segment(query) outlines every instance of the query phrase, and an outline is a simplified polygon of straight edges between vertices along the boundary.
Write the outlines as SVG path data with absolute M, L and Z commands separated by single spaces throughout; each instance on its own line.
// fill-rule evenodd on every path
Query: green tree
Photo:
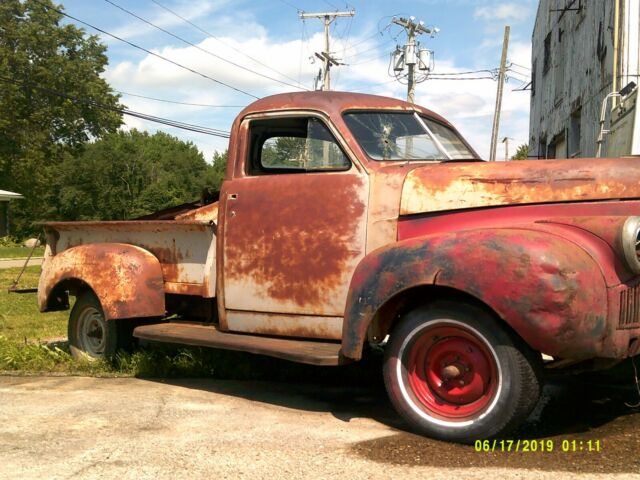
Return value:
M 219 191 L 226 174 L 226 170 L 228 158 L 228 149 L 223 152 L 214 152 L 213 157 L 213 162 L 211 170 L 212 174 L 210 187 L 214 191 Z
M 528 158 L 529 148 L 528 144 L 521 144 L 517 149 L 515 154 L 510 158 L 513 160 L 527 160 Z
M 170 135 L 160 132 L 153 134 L 133 130 L 129 132 L 119 132 L 107 135 L 102 139 L 87 145 L 80 155 L 66 157 L 60 167 L 56 186 L 60 201 L 59 218 L 68 220 L 101 219 L 105 220 L 126 219 L 143 215 L 162 209 L 198 199 L 206 187 L 215 187 L 219 180 L 219 173 L 214 165 L 208 164 L 196 146 L 190 142 L 184 142 Z
M 31 227 L 32 222 L 55 217 L 58 203 L 57 192 L 52 187 L 58 175 L 61 162 L 80 149 L 87 140 L 99 138 L 110 132 L 114 132 L 122 123 L 121 114 L 95 106 L 99 104 L 112 108 L 120 107 L 117 96 L 100 76 L 107 64 L 106 47 L 98 42 L 98 36 L 86 36 L 83 30 L 73 25 L 61 24 L 62 15 L 32 0 L 1 0 L 0 5 L 0 188 L 22 193 L 26 199 L 12 204 L 13 230 L 17 235 L 25 235 L 38 227 Z M 49 0 L 41 0 L 46 4 L 54 6 Z

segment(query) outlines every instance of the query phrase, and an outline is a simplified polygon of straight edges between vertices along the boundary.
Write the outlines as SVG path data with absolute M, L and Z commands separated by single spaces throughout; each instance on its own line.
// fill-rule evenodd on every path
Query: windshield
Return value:
M 360 145 L 371 159 L 379 161 L 386 160 L 432 160 L 441 161 L 455 159 L 471 159 L 475 158 L 474 154 L 467 148 L 461 138 L 448 128 L 443 125 L 410 112 L 360 112 L 358 113 L 345 113 L 344 118 L 345 122 Z

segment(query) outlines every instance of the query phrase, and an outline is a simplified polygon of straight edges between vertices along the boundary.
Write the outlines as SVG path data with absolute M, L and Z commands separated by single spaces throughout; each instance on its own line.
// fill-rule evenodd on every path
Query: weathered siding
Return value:
M 620 14 L 620 44 L 617 69 L 617 90 L 636 78 L 638 71 L 638 12 L 633 0 L 540 0 L 532 40 L 533 85 L 531 98 L 529 151 L 531 155 L 542 158 L 593 157 L 596 153 L 601 103 L 605 96 L 614 89 L 614 23 L 615 3 L 619 2 Z M 548 61 L 545 69 L 545 41 L 548 37 Z

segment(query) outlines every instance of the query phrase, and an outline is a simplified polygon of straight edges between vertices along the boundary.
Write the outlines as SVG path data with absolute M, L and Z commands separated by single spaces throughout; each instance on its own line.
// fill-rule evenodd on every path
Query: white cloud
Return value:
M 490 21 L 508 21 L 517 22 L 525 20 L 531 13 L 528 6 L 517 3 L 499 3 L 501 4 L 496 4 L 477 7 L 474 12 L 474 18 Z
M 104 76 L 114 88 L 133 93 L 194 103 L 241 105 L 249 104 L 253 99 L 177 67 L 150 55 L 139 61 L 124 61 L 111 66 Z M 488 157 L 492 121 L 497 83 L 492 79 L 460 81 L 430 79 L 417 86 L 416 97 L 418 103 L 442 115 L 454 124 L 484 158 Z M 212 38 L 202 41 L 198 46 L 269 76 L 278 76 L 274 72 L 243 57 L 227 45 L 251 54 L 276 70 L 310 88 L 319 65 L 308 62 L 309 53 L 322 49 L 322 36 L 319 32 L 311 37 L 308 46 L 298 41 L 274 41 L 261 29 L 242 29 L 235 35 L 220 37 L 224 44 Z M 357 51 L 374 50 L 365 57 L 367 61 L 356 66 L 344 66 L 332 70 L 333 88 L 339 90 L 359 91 L 405 99 L 407 88 L 388 76 L 388 58 L 384 55 L 385 47 L 379 48 L 379 57 L 375 53 L 375 47 L 380 41 L 353 38 L 350 43 L 360 42 Z M 157 53 L 223 82 L 259 96 L 294 90 L 289 87 L 232 66 L 193 47 L 164 47 Z M 124 96 L 123 101 L 132 109 L 155 115 L 226 130 L 230 129 L 234 116 L 240 109 L 220 109 L 167 104 Z M 512 80 L 504 88 L 502 121 L 499 136 L 515 138 L 510 149 L 514 151 L 517 144 L 525 142 L 528 136 L 529 92 L 513 92 L 521 84 Z M 195 142 L 210 160 L 213 150 L 224 150 L 227 145 L 227 140 L 168 130 L 173 134 Z M 509 60 L 525 67 L 519 69 L 518 79 L 527 73 L 530 61 L 530 46 L 525 43 L 513 42 L 510 49 Z M 453 60 L 439 58 L 435 70 L 442 72 L 459 72 L 478 69 L 473 65 L 456 65 Z M 125 119 L 129 127 L 154 129 L 159 127 L 134 119 Z M 339 40 L 335 40 L 333 49 L 340 54 L 345 47 Z M 480 58 L 486 58 L 486 52 L 494 50 L 488 47 Z M 286 82 L 292 81 L 280 76 Z
M 193 1 L 180 3 L 172 7 L 172 10 L 180 12 L 183 17 L 190 21 L 210 15 L 216 12 L 228 4 L 230 0 L 224 0 L 213 2 L 206 0 Z M 111 33 L 121 38 L 130 39 L 158 32 L 156 28 L 141 21 L 123 12 L 128 21 L 126 25 L 115 30 Z M 160 7 L 156 7 L 155 10 L 157 14 L 148 21 L 164 29 L 184 24 L 183 20 Z M 114 2 L 135 13 L 146 19 L 150 17 L 146 12 L 138 12 L 132 9 L 124 2 Z M 111 37 L 105 35 L 104 40 L 108 42 L 116 41 Z

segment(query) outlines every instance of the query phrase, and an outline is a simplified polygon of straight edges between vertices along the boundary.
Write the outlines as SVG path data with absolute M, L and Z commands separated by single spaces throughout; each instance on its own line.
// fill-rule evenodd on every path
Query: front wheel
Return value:
M 537 403 L 541 387 L 535 358 L 521 342 L 500 325 L 493 317 L 482 310 L 468 305 L 444 302 L 428 307 L 422 307 L 412 311 L 393 330 L 385 352 L 384 375 L 386 388 L 394 407 L 417 432 L 434 438 L 463 443 L 470 443 L 476 440 L 505 434 L 523 422 Z

